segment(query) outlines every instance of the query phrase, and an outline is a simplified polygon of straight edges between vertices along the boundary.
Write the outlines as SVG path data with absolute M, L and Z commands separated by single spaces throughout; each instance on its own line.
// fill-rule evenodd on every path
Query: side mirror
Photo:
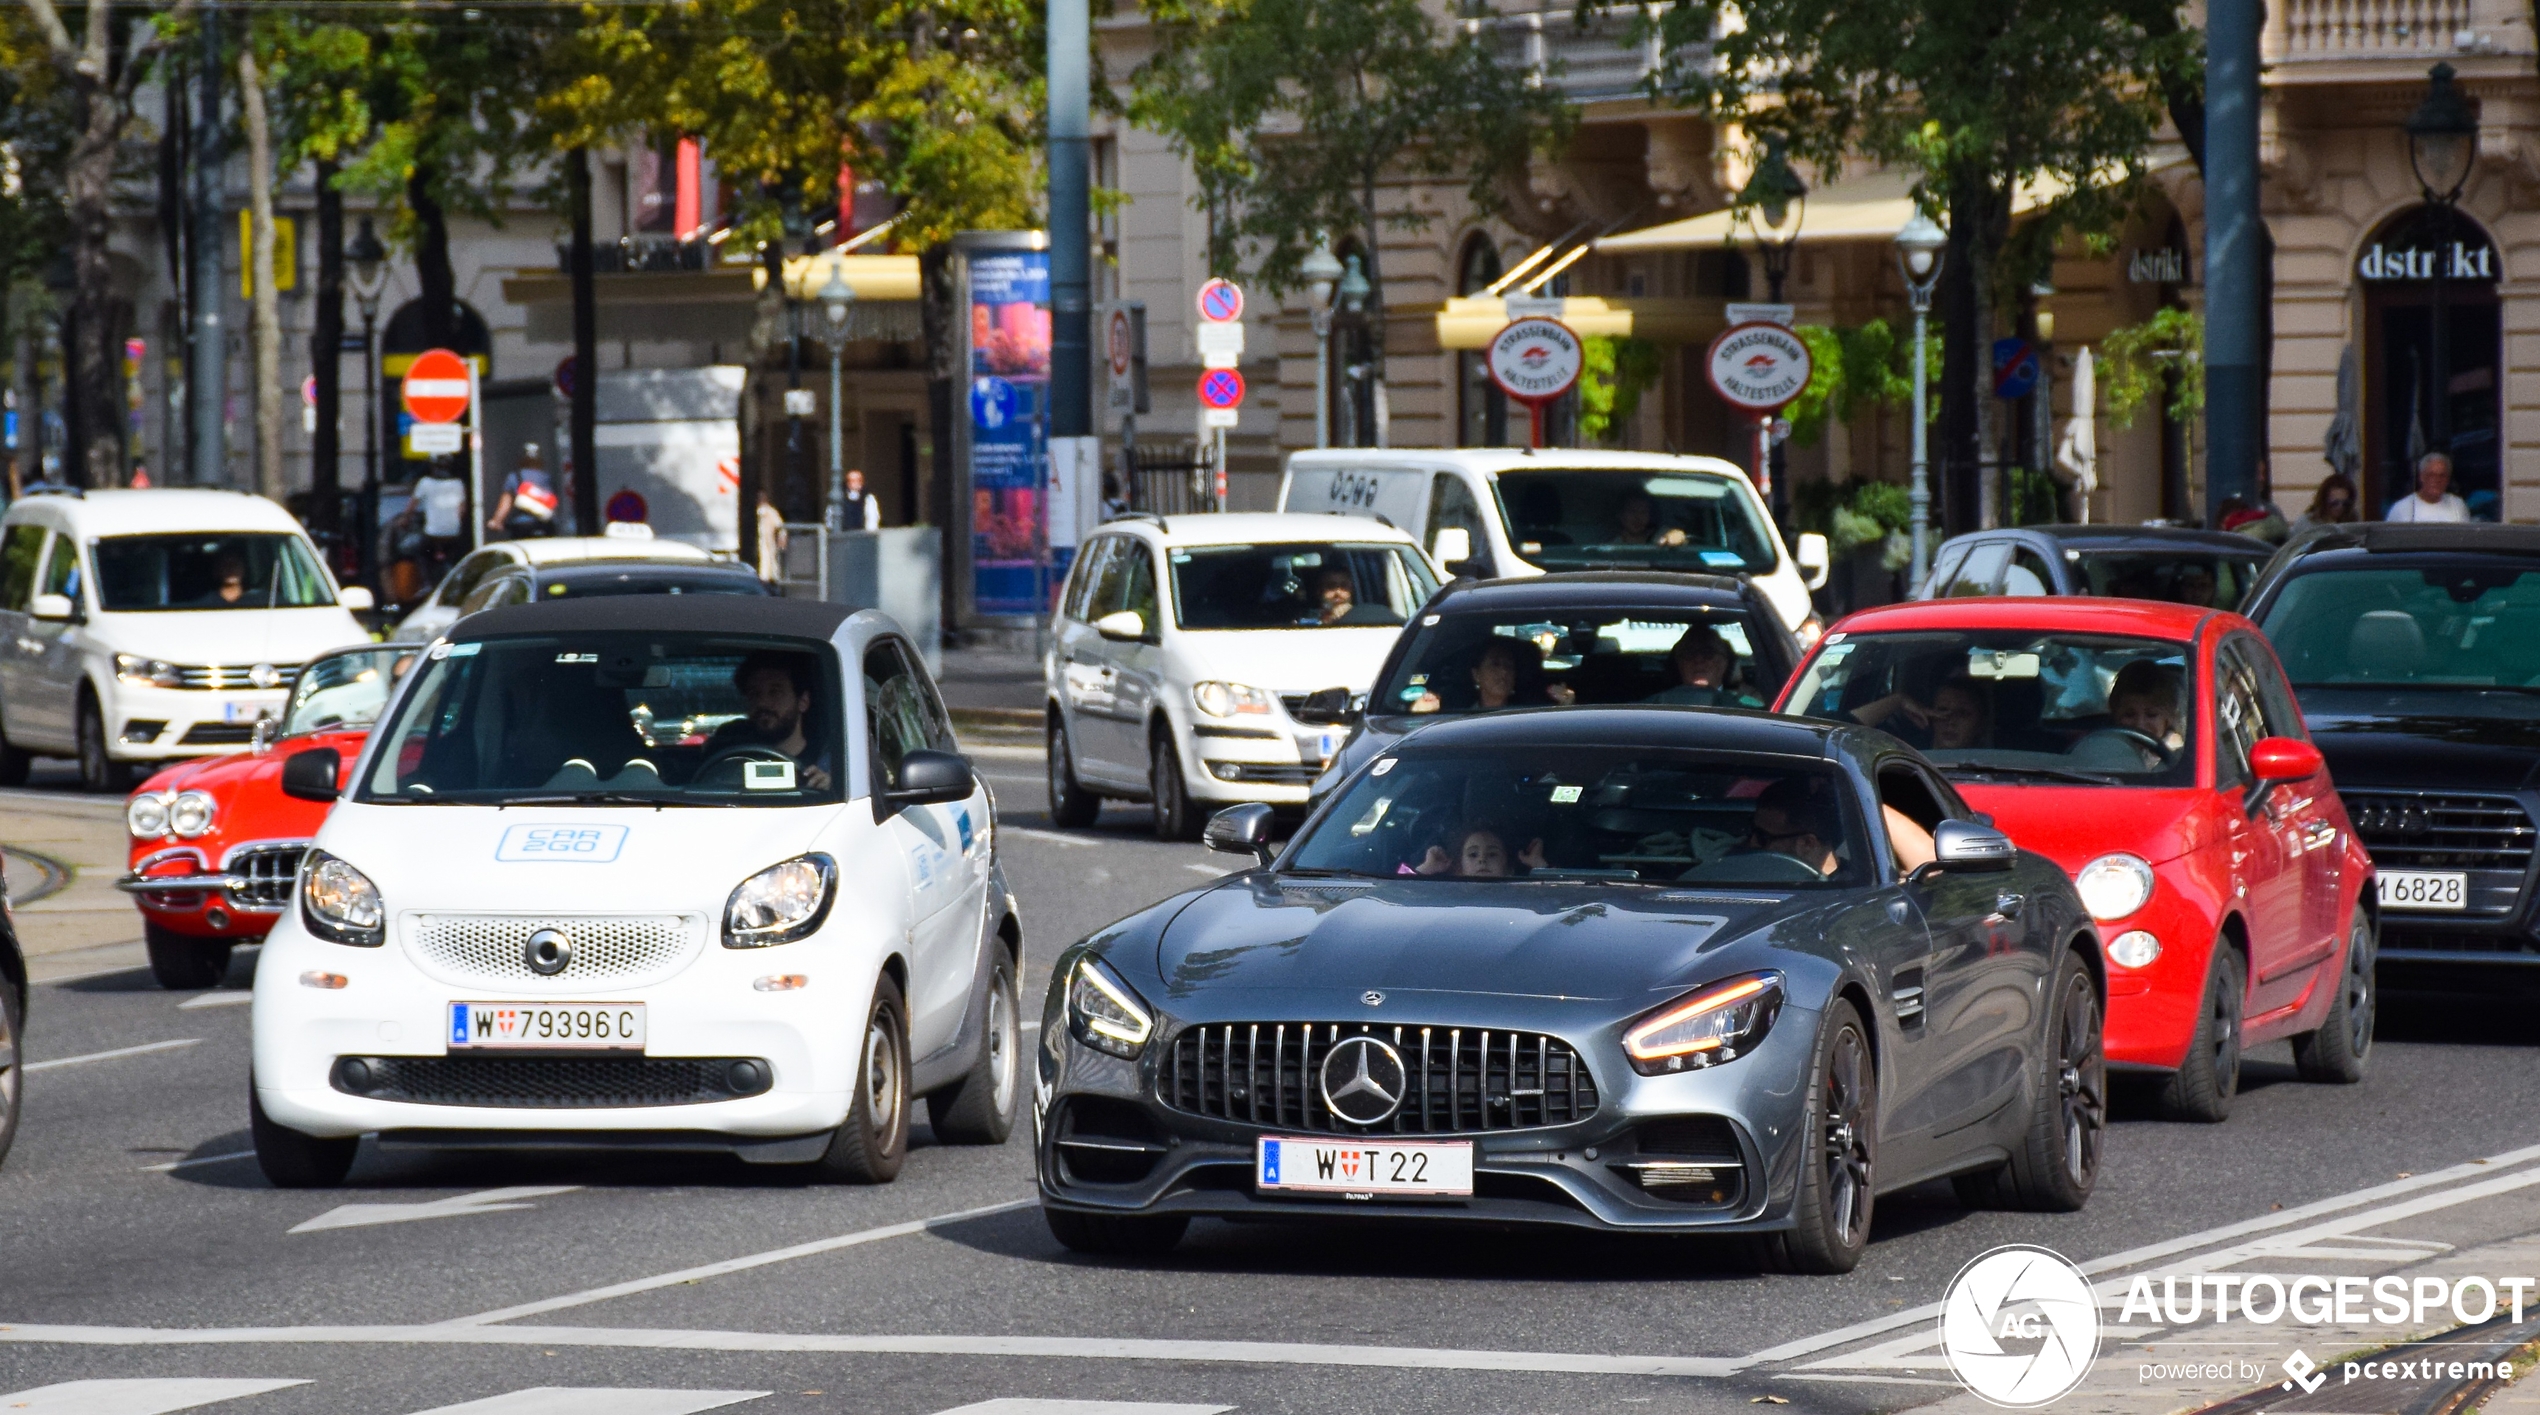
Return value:
M 1965 820 L 1950 819 L 1940 822 L 1934 833 L 1934 865 L 1944 872 L 1973 872 L 2009 869 L 2016 860 L 2017 850 L 2011 839 L 2001 831 Z
M 29 612 L 33 618 L 40 621 L 68 621 L 74 617 L 74 603 L 68 596 L 56 593 L 39 593 L 32 597 Z
M 1103 616 L 1096 620 L 1093 627 L 1102 638 L 1113 641 L 1139 641 L 1145 637 L 1146 627 L 1142 616 L 1135 611 L 1123 610 Z
M 1270 843 L 1273 811 L 1269 805 L 1261 803 L 1244 803 L 1220 810 L 1208 819 L 1202 841 L 1211 851 L 1252 854 L 1260 867 L 1267 867 L 1273 855 Z
M 2259 783 L 2274 784 L 2304 780 L 2324 770 L 2324 757 L 2313 744 L 2296 739 L 2283 737 L 2267 737 L 2253 744 L 2250 757 L 2252 771 Z
M 370 612 L 376 608 L 376 599 L 368 588 L 360 586 L 344 586 L 339 591 L 339 604 L 349 612 Z
M 976 789 L 976 780 L 970 764 L 962 757 L 952 753 L 922 749 L 908 752 L 901 761 L 898 787 L 881 792 L 885 802 L 895 807 L 951 803 L 967 799 Z
M 320 747 L 297 752 L 284 761 L 280 779 L 281 790 L 291 798 L 321 802 L 332 802 L 338 797 L 342 759 L 339 750 Z
M 1831 562 L 1830 546 L 1826 535 L 1807 531 L 1799 536 L 1794 558 L 1810 590 L 1822 589 L 1829 578 Z
M 1325 722 L 1341 725 L 1356 724 L 1364 715 L 1365 695 L 1352 693 L 1347 687 L 1330 687 L 1308 693 L 1294 715 L 1299 722 Z
M 1443 527 L 1433 533 L 1431 549 L 1432 558 L 1442 567 L 1470 559 L 1472 555 L 1471 534 L 1465 527 Z

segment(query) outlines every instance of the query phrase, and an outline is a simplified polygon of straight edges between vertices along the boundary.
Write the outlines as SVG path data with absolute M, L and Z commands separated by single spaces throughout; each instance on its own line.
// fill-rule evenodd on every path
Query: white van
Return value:
M 22 783 L 34 756 L 75 756 L 86 789 L 118 792 L 130 785 L 134 764 L 246 751 L 258 717 L 280 717 L 298 669 L 320 652 L 369 639 L 353 612 L 372 607 L 367 589 L 338 586 L 296 520 L 270 499 L 231 490 L 169 488 L 36 492 L 20 497 L 0 519 L 0 785 Z
M 1827 582 L 1831 553 L 1823 535 L 1803 533 L 1795 557 L 1789 553 L 1748 476 L 1733 463 L 1710 457 L 1577 449 L 1349 449 L 1304 450 L 1291 455 L 1281 483 L 1280 511 L 1374 517 L 1415 535 L 1449 574 L 1482 578 L 1528 576 L 1554 571 L 1642 568 L 1744 575 L 1754 581 L 1803 642 L 1813 639 L 1810 592 Z

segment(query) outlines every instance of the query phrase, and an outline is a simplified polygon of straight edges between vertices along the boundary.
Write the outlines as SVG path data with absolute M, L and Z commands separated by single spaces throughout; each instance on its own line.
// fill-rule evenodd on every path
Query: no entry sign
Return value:
M 1197 386 L 1198 397 L 1203 405 L 1212 409 L 1234 409 L 1243 402 L 1246 390 L 1244 381 L 1240 373 L 1232 369 L 1212 369 L 1202 374 Z
M 1730 405 L 1759 416 L 1772 414 L 1796 399 L 1812 377 L 1812 364 L 1806 344 L 1789 328 L 1776 323 L 1752 322 L 1731 326 L 1713 341 L 1705 361 L 1706 376 L 1713 390 Z
M 466 415 L 470 401 L 471 382 L 467 366 L 457 354 L 445 349 L 431 349 L 417 356 L 402 381 L 401 397 L 405 410 L 421 423 L 454 423 Z

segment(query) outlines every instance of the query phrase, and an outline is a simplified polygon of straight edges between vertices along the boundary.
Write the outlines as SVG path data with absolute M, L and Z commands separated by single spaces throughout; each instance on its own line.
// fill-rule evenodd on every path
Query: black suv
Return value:
M 2241 534 L 2180 527 L 2101 525 L 2043 525 L 1967 533 L 1942 542 L 1935 550 L 1932 571 L 1914 597 L 2088 595 L 2172 601 L 2227 609 L 2237 607 L 2274 549 L 2264 542 Z
M 2540 963 L 2540 908 L 2534 908 L 2535 819 L 2540 819 L 2540 527 L 2366 523 L 2306 531 L 2277 554 L 2253 589 L 2245 611 L 2272 639 L 2357 831 L 2377 864 L 2381 961 L 2409 963 Z
M 1590 571 L 1486 580 L 1458 579 L 1440 588 L 1412 618 L 1385 661 L 1354 730 L 1313 785 L 1313 799 L 1318 801 L 1353 771 L 1413 730 L 1449 718 L 1511 708 L 1661 702 L 1692 706 L 1768 709 L 1801 656 L 1799 646 L 1763 592 L 1744 578 L 1698 574 Z

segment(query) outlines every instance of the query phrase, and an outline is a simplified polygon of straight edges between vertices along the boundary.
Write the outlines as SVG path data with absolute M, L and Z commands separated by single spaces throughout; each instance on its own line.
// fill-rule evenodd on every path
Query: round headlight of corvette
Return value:
M 127 829 L 132 836 L 142 838 L 155 838 L 166 834 L 168 829 L 167 798 L 159 793 L 154 792 L 135 795 L 127 805 Z
M 2092 860 L 2075 874 L 2075 886 L 2088 912 L 2096 921 L 2109 922 L 2129 917 L 2144 907 L 2152 895 L 2155 877 L 2149 862 L 2129 853 L 2114 853 Z
M 166 810 L 167 828 L 180 837 L 190 839 L 203 835 L 213 828 L 217 811 L 215 799 L 201 791 L 190 790 L 177 794 L 169 803 Z

